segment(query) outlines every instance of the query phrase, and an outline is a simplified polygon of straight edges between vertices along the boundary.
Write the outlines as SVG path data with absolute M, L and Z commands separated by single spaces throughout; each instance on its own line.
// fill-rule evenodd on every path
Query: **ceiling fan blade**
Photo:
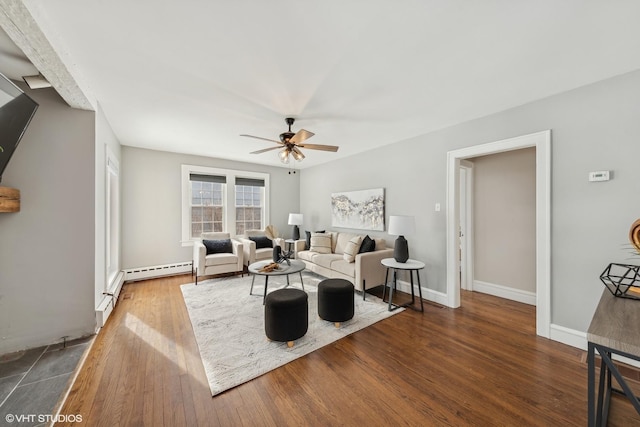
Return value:
M 326 151 L 337 152 L 339 148 L 338 146 L 327 145 L 311 144 L 298 144 L 298 147 L 310 149 Z
M 298 144 L 315 135 L 314 133 L 307 131 L 308 130 L 300 129 L 290 140 L 291 143 Z
M 263 140 L 276 143 L 281 145 L 284 144 L 280 141 L 275 140 L 261 137 L 251 135 L 241 134 L 240 136 L 246 137 Z
M 250 153 L 251 154 L 258 154 L 269 151 L 277 149 L 281 149 L 283 147 L 279 146 L 274 146 L 276 147 L 272 147 L 255 151 Z

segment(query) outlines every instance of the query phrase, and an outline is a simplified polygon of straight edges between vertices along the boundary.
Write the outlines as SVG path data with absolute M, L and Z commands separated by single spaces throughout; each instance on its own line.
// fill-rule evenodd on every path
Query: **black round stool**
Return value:
M 352 283 L 344 279 L 335 279 L 326 279 L 320 282 L 318 286 L 318 314 L 320 318 L 329 321 L 334 322 L 336 327 L 340 327 L 340 323 L 352 319 L 354 315 L 354 287 Z
M 292 288 L 287 288 L 274 291 L 266 295 L 265 304 L 265 331 L 266 335 L 270 340 L 283 342 L 287 342 L 288 347 L 293 347 L 293 341 L 305 335 L 308 329 L 308 296 L 304 291 Z

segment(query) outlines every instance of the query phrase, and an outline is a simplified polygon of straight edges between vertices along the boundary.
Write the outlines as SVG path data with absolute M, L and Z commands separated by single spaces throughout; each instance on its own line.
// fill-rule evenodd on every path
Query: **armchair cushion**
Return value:
M 210 240 L 204 239 L 203 243 L 206 249 L 206 255 L 216 254 L 223 253 L 233 253 L 232 243 L 230 239 L 214 240 Z
M 256 249 L 271 248 L 273 248 L 273 241 L 267 237 L 265 236 L 258 236 L 254 237 L 250 236 L 248 238 L 256 243 Z
M 238 255 L 231 253 L 217 253 L 206 256 L 205 261 L 205 267 L 225 265 L 232 264 L 238 264 Z

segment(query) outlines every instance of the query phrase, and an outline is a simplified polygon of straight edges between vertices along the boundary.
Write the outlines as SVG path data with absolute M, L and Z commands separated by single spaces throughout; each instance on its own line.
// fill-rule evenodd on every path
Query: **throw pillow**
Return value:
M 372 239 L 367 235 L 362 241 L 360 248 L 358 253 L 362 253 L 371 252 L 375 251 L 375 240 Z
M 310 242 L 310 251 L 319 253 L 324 254 L 331 254 L 331 235 L 322 233 L 311 233 Z
M 344 250 L 343 259 L 350 263 L 354 262 L 360 248 L 362 241 L 362 236 L 355 236 L 348 242 Z
M 224 239 L 220 240 L 203 240 L 203 243 L 206 249 L 206 255 L 221 253 L 232 253 L 233 249 L 232 244 L 230 239 Z
M 306 245 L 305 247 L 308 251 L 311 246 L 311 242 L 310 241 L 312 232 L 310 231 L 305 231 L 306 235 Z M 316 231 L 316 233 L 325 233 L 325 230 L 320 230 L 322 231 Z
M 273 244 L 272 240 L 265 236 L 258 236 L 254 237 L 250 237 L 248 238 L 256 243 L 256 249 L 268 248 L 272 248 Z

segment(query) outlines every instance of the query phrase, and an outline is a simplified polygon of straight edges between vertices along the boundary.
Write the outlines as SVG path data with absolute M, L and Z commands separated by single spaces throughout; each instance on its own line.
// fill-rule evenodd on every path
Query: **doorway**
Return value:
M 471 291 L 473 291 L 474 266 L 473 217 L 473 194 L 474 166 L 472 162 L 465 160 L 461 160 L 459 169 L 460 183 L 460 195 L 459 199 L 460 203 L 459 216 L 459 238 L 460 282 L 461 289 Z
M 493 154 L 524 148 L 536 147 L 536 327 L 537 335 L 549 338 L 550 330 L 550 193 L 550 153 L 551 131 L 547 130 L 541 132 L 447 152 L 447 306 L 454 308 L 460 307 L 460 289 L 461 285 L 460 260 L 460 175 L 461 163 L 466 159 L 478 156 Z

